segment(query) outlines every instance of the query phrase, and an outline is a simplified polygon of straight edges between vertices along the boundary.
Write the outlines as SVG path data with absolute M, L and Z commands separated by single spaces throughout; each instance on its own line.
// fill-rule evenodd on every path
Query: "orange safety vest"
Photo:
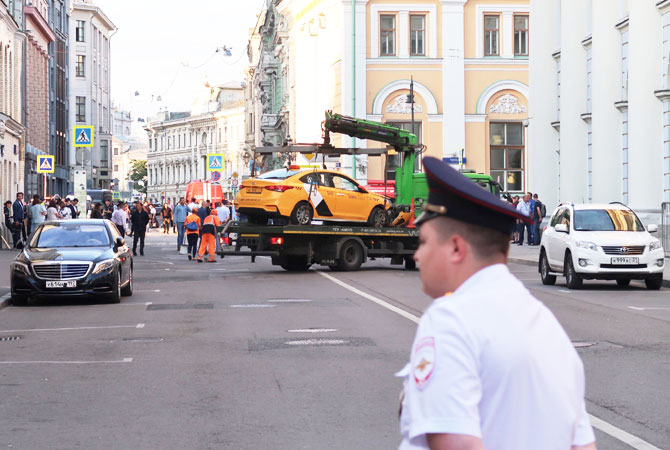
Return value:
M 211 214 L 205 218 L 202 228 L 202 234 L 209 234 L 216 235 L 216 227 L 220 226 L 221 224 L 220 220 L 216 214 Z

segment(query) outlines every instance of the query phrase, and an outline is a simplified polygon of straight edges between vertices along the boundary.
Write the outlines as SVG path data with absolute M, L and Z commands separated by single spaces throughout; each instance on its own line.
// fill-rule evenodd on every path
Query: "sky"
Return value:
M 242 82 L 249 63 L 246 51 L 250 30 L 254 26 L 266 0 L 93 0 L 119 29 L 111 39 L 111 79 L 112 101 L 121 110 L 131 111 L 134 117 L 146 117 L 166 108 L 170 111 L 188 111 L 196 97 L 207 94 L 206 81 L 212 85 L 233 81 Z M 222 52 L 217 53 L 215 49 L 226 46 L 231 49 L 232 56 L 224 56 Z M 162 102 L 156 101 L 160 95 Z

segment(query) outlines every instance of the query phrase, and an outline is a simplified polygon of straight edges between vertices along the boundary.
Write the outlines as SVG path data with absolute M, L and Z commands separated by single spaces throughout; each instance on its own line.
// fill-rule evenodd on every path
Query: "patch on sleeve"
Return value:
M 436 362 L 436 354 L 435 341 L 434 337 L 424 337 L 419 341 L 414 349 L 414 354 L 412 358 L 412 372 L 414 380 L 419 389 L 423 389 L 429 381 L 434 371 Z

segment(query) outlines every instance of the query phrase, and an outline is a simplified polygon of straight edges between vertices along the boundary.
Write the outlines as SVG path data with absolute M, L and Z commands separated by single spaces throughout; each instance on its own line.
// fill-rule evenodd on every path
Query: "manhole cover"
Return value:
M 572 343 L 575 348 L 585 348 L 593 346 L 597 344 L 596 342 L 586 341 L 573 341 Z
M 200 310 L 205 309 L 209 310 L 214 308 L 214 304 L 152 304 L 147 307 L 147 311 L 172 310 L 189 310 L 193 309 Z
M 2 336 L 4 337 L 0 337 L 0 341 L 16 341 L 22 338 L 20 337 L 22 336 Z

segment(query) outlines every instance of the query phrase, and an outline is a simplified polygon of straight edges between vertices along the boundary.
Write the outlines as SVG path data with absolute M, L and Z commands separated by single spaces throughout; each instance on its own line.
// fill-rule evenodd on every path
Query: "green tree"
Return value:
M 147 194 L 147 160 L 131 160 L 131 169 L 129 175 L 129 179 L 134 182 L 134 189 L 141 193 L 145 195 Z

